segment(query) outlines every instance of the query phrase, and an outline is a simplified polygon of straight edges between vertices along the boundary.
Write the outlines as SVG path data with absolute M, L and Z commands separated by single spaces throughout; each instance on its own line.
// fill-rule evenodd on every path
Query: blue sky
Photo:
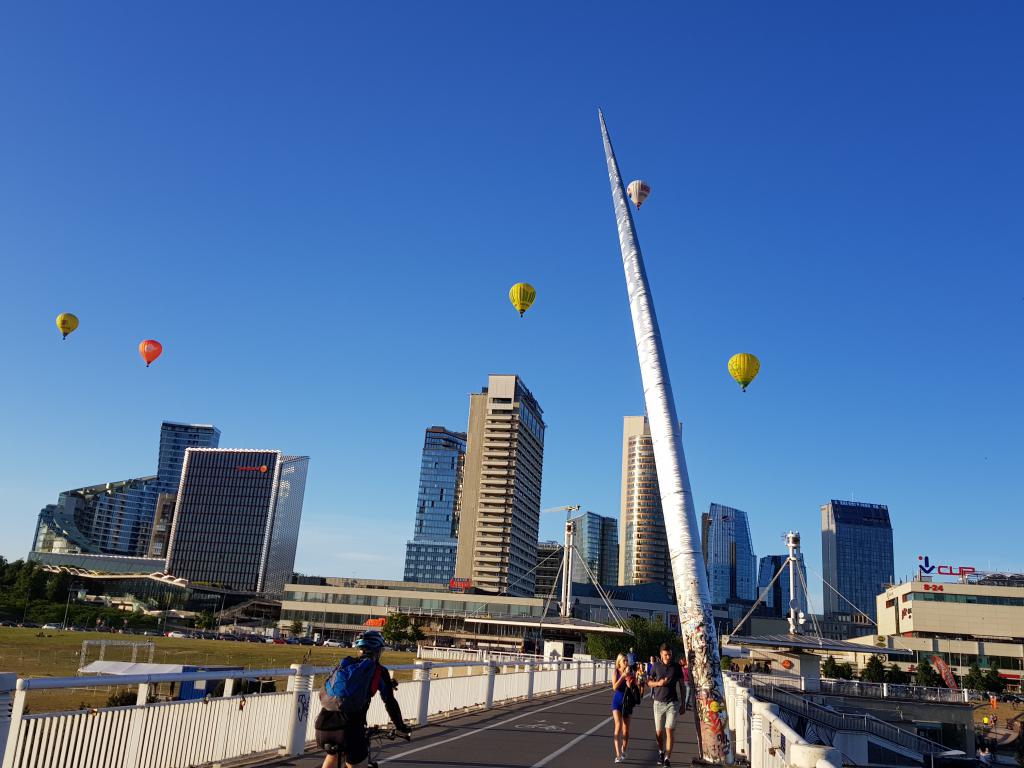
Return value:
M 604 107 L 625 177 L 647 178 L 655 190 L 637 219 L 681 415 L 698 512 L 713 500 L 749 511 L 758 555 L 782 551 L 781 532 L 801 529 L 811 569 L 819 569 L 819 506 L 832 497 L 889 504 L 895 525 L 897 574 L 911 574 L 918 555 L 981 567 L 1022 568 L 1021 409 L 1024 221 L 1021 6 L 1010 3 L 423 4 L 115 3 L 12 5 L 0 30 L 0 256 L 6 288 L 0 307 L 3 431 L 0 447 L 0 555 L 25 556 L 38 510 L 63 489 L 154 472 L 161 419 L 216 423 L 227 447 L 279 448 L 312 456 L 297 568 L 319 574 L 397 577 L 412 528 L 423 427 L 465 427 L 469 399 L 492 371 L 521 373 L 547 413 L 544 506 L 579 503 L 602 514 L 618 514 L 622 415 L 642 413 L 642 395 L 596 115 Z M 737 350 L 759 354 L 763 373 L 745 396 L 728 378 L 725 362 Z M 518 279 L 534 283 L 540 297 L 524 321 L 508 306 L 506 291 Z M 135 351 L 143 337 L 162 340 L 165 355 L 147 371 Z M 78 314 L 81 328 L 62 343 L 53 320 L 61 310 Z M 541 535 L 557 536 L 559 516 L 550 515 Z

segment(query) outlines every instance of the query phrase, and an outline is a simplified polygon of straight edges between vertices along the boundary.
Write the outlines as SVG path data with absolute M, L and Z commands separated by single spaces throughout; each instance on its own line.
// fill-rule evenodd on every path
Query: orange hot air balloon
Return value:
M 157 340 L 148 339 L 139 343 L 139 353 L 145 362 L 147 367 L 161 355 L 162 351 L 162 345 Z

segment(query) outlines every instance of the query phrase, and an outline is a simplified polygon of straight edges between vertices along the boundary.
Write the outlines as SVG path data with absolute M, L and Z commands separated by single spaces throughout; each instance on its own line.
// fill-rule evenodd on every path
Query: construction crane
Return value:
M 542 513 L 566 512 L 566 520 L 571 519 L 572 512 L 577 512 L 581 509 L 581 505 L 568 505 L 566 506 L 555 507 L 542 510 Z

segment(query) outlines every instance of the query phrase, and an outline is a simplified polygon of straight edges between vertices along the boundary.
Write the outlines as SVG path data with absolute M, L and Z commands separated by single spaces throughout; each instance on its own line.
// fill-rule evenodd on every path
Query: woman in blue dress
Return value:
M 629 738 L 629 725 L 633 707 L 637 697 L 638 691 L 635 678 L 630 668 L 625 655 L 620 653 L 616 658 L 612 686 L 613 693 L 612 706 L 612 713 L 614 724 L 613 744 L 615 751 L 614 763 L 621 763 L 625 761 Z

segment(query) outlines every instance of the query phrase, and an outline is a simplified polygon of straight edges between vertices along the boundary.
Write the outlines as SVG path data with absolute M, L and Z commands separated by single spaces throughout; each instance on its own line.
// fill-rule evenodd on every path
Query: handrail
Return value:
M 108 675 L 38 678 L 18 678 L 16 685 L 17 690 L 47 690 L 69 688 L 139 685 L 145 684 L 236 679 L 253 679 L 263 677 L 292 677 L 301 674 L 322 675 L 334 670 L 335 666 L 317 666 L 297 665 L 292 668 L 260 669 L 225 669 L 189 672 L 128 675 Z M 512 663 L 484 659 L 475 661 L 451 661 L 429 662 L 431 670 L 453 668 L 500 666 L 513 666 Z M 564 660 L 554 661 L 524 660 L 521 664 L 534 666 L 541 670 L 559 665 L 564 669 L 575 664 L 586 666 L 593 665 L 603 665 L 611 663 L 599 660 L 581 661 Z M 425 669 L 427 662 L 416 664 L 388 665 L 389 671 L 415 671 Z
M 857 715 L 839 712 L 809 701 L 804 697 L 775 686 L 754 683 L 750 688 L 754 695 L 769 701 L 817 723 L 837 730 L 866 732 L 879 738 L 923 754 L 929 754 L 947 751 L 947 747 L 869 715 Z

